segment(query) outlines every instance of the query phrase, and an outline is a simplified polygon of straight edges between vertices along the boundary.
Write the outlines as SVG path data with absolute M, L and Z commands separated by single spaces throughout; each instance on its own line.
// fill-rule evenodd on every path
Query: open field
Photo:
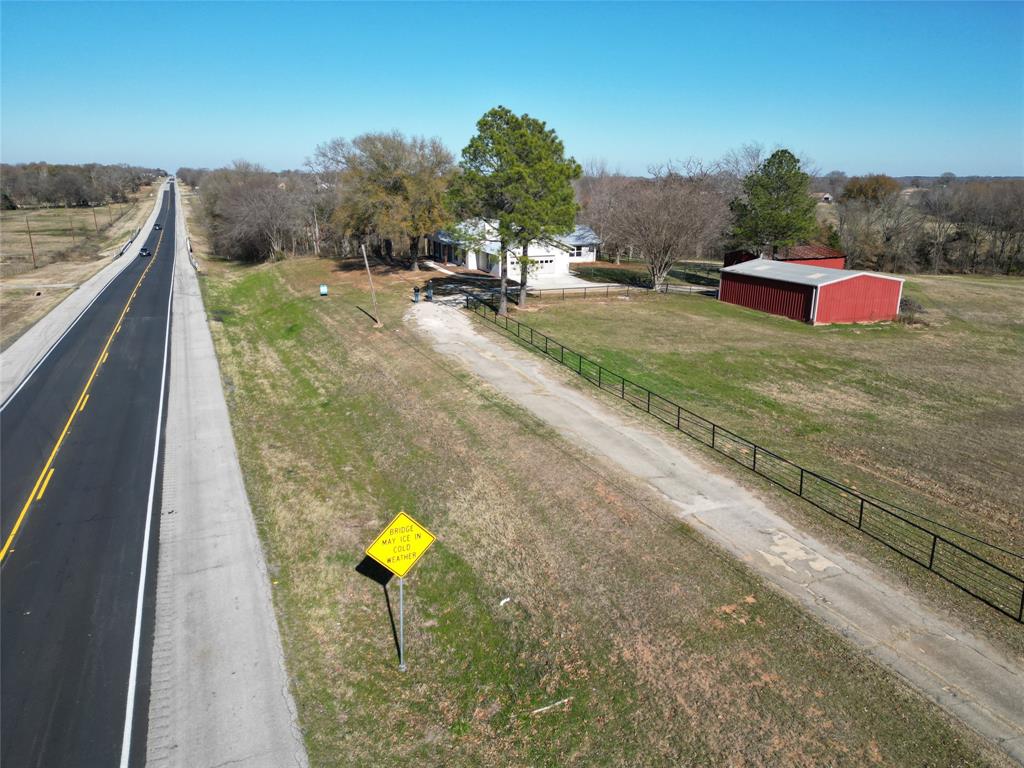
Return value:
M 671 510 L 622 473 L 576 451 L 527 414 L 452 365 L 402 322 L 414 276 L 380 270 L 376 277 L 385 329 L 372 329 L 366 279 L 358 265 L 305 259 L 251 268 L 204 261 L 203 286 L 246 482 L 273 578 L 276 607 L 312 765 L 355 765 L 409 760 L 448 765 L 922 765 L 979 765 L 1002 761 L 944 716 L 676 520 Z M 380 588 L 352 571 L 374 534 L 402 507 L 440 536 L 408 581 L 406 627 L 410 672 L 399 674 L 384 598 Z M 330 297 L 316 296 L 319 283 L 329 284 Z
M 0 212 L 0 270 L 4 278 L 33 270 L 32 251 L 33 246 L 37 268 L 56 261 L 82 260 L 89 259 L 123 243 L 136 224 L 134 214 L 139 208 L 151 209 L 156 186 L 146 185 L 139 190 L 128 203 L 116 203 L 90 208 L 41 208 L 23 209 Z
M 908 281 L 907 292 L 927 308 L 916 325 L 891 324 L 816 328 L 696 296 L 666 296 L 540 304 L 519 318 L 614 370 L 778 453 L 847 484 L 1018 552 L 1024 550 L 1024 479 L 1019 448 L 1024 435 L 1024 320 L 1018 311 L 1024 298 L 1024 281 L 994 278 L 921 276 Z M 814 521 L 823 515 L 807 505 L 788 503 L 804 521 Z M 993 554 L 993 559 L 1021 570 L 1021 561 Z
M 103 267 L 151 212 L 156 186 L 143 186 L 131 202 L 90 208 L 46 208 L 3 211 L 0 216 L 0 349 L 4 349 L 80 285 Z M 38 267 L 33 269 L 26 218 L 29 222 Z M 74 244 L 71 237 L 72 224 L 75 232 Z

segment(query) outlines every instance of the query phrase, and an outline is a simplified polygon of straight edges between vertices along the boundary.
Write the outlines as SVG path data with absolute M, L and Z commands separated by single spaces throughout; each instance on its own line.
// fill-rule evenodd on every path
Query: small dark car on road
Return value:
M 153 228 L 156 231 L 158 231 L 162 229 L 162 225 L 160 224 L 155 224 Z
M 145 247 L 141 247 L 139 253 L 139 257 L 148 257 L 152 255 L 151 250 Z

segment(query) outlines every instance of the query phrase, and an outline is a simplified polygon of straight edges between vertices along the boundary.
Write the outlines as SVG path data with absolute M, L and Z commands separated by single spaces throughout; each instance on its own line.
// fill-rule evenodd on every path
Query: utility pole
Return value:
M 365 246 L 366 245 L 361 243 L 361 248 L 368 277 L 371 293 L 374 317 L 375 323 L 374 327 L 379 328 L 383 327 L 383 323 L 380 321 L 372 278 L 368 262 Z
M 25 218 L 26 228 L 28 235 L 30 246 L 33 269 L 37 268 L 36 254 L 35 253 L 33 240 L 29 222 L 29 218 L 27 215 Z
M 106 206 L 108 214 L 108 225 L 112 225 L 113 220 L 111 208 L 112 208 L 112 204 L 107 206 Z
M 313 219 L 313 238 L 314 254 L 319 257 L 320 253 L 320 233 L 315 202 L 312 207 Z
M 75 244 L 75 232 L 74 230 L 73 219 L 69 210 L 68 214 L 71 237 L 73 245 Z
M 96 211 L 94 206 L 93 208 L 92 206 L 92 212 L 94 220 L 94 225 L 96 233 L 100 232 L 99 231 Z

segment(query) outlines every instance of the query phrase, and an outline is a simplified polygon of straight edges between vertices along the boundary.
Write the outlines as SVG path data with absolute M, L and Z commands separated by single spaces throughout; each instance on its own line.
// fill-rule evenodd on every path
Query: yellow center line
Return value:
M 54 468 L 51 467 L 48 472 L 42 486 L 39 490 L 36 500 L 41 500 L 54 473 Z
M 149 263 L 140 277 L 106 341 L 82 391 L 48 457 L 0 552 L 0 562 L 7 555 L 32 503 L 41 499 L 53 473 L 52 463 L 74 420 L 83 407 L 88 397 L 90 388 L 102 364 L 107 358 L 112 341 L 138 290 L 154 263 L 162 243 L 164 231 L 162 230 Z

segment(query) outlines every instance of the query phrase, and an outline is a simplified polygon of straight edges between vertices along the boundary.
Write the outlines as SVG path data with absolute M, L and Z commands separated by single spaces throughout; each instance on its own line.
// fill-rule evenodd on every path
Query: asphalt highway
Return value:
M 0 412 L 0 760 L 3 766 L 95 766 L 140 765 L 144 763 L 153 600 L 160 503 L 160 458 L 175 230 L 173 185 L 164 195 L 155 229 L 146 237 L 153 256 L 136 258 L 109 285 Z

